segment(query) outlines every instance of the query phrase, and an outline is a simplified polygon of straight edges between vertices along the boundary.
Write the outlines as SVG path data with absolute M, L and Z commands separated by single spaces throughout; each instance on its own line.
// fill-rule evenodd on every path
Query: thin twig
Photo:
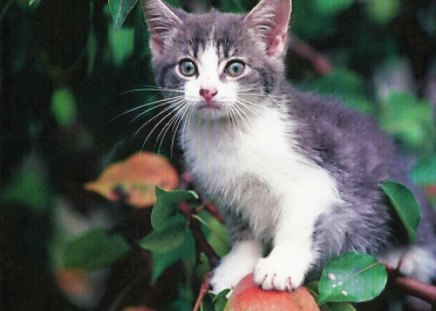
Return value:
M 224 223 L 224 219 L 215 206 L 209 203 L 206 203 L 206 206 L 205 206 L 208 212 L 214 216 L 219 222 Z
M 215 251 L 208 242 L 205 237 L 201 229 L 200 224 L 197 219 L 191 217 L 195 214 L 195 210 L 190 208 L 189 204 L 185 203 L 181 203 L 179 207 L 180 210 L 189 223 L 189 227 L 194 237 L 198 251 L 197 256 L 197 260 L 198 262 L 200 252 L 203 252 L 207 257 L 212 268 L 216 267 L 219 261 L 219 257 Z
M 429 284 L 423 282 L 412 278 L 400 275 L 397 270 L 388 269 L 390 276 L 392 286 L 393 286 L 405 294 L 419 298 L 431 304 L 434 309 L 436 306 L 436 286 Z
M 201 306 L 201 304 L 204 298 L 207 294 L 209 290 L 210 283 L 209 282 L 210 276 L 208 272 L 203 279 L 200 289 L 193 311 L 199 311 Z
M 328 75 L 332 70 L 332 66 L 328 59 L 323 55 L 314 49 L 309 45 L 303 42 L 299 42 L 293 38 L 289 36 L 289 46 L 288 44 L 289 49 L 302 58 L 310 62 L 314 68 L 316 72 L 322 75 Z

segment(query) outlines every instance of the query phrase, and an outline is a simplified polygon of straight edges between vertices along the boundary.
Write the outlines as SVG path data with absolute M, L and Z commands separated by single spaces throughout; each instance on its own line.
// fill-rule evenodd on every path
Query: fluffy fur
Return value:
M 226 219 L 234 246 L 215 271 L 211 282 L 216 292 L 233 287 L 245 274 L 254 271 L 255 281 L 265 289 L 288 290 L 300 286 L 309 272 L 315 273 L 327 259 L 347 251 L 363 252 L 376 255 L 389 264 L 396 266 L 403 261 L 403 272 L 428 280 L 435 274 L 434 215 L 428 204 L 422 199 L 424 217 L 418 233 L 419 237 L 417 245 L 407 247 L 401 227 L 379 186 L 382 180 L 394 179 L 413 187 L 408 181 L 404 163 L 397 157 L 392 142 L 380 133 L 373 121 L 345 108 L 332 100 L 298 92 L 285 80 L 283 58 L 286 48 L 286 35 L 291 9 L 291 0 L 263 0 L 247 15 L 227 14 L 216 11 L 195 15 L 168 7 L 159 0 L 145 0 L 144 5 L 146 18 L 151 34 L 151 45 L 157 85 L 161 88 L 168 101 L 168 111 L 174 110 L 174 117 L 165 117 L 170 122 L 174 121 L 180 133 L 180 143 L 184 151 L 186 167 L 192 172 L 198 189 L 219 206 Z M 183 76 L 178 66 L 186 59 L 195 62 L 197 73 L 192 76 Z M 236 77 L 230 76 L 225 70 L 232 61 L 244 62 L 244 72 Z M 201 94 L 204 89 L 217 91 L 212 101 L 205 100 Z

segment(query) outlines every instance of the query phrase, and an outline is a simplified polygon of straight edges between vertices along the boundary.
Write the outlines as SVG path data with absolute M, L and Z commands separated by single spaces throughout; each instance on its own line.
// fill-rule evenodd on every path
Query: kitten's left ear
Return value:
M 150 33 L 150 45 L 153 55 L 157 56 L 161 54 L 165 46 L 165 43 L 169 41 L 168 39 L 177 32 L 177 30 L 183 23 L 181 19 L 176 15 L 172 9 L 160 0 L 142 0 L 144 10 L 144 14 Z
M 291 14 L 292 6 L 292 0 L 261 0 L 255 8 L 245 17 L 244 22 L 247 27 L 255 32 L 266 45 L 266 52 L 268 56 L 279 56 L 285 51 L 286 47 L 287 32 Z

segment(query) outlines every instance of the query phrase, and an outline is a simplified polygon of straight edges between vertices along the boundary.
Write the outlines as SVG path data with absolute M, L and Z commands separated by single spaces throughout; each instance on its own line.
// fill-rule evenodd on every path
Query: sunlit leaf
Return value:
M 385 288 L 387 280 L 387 273 L 385 267 L 373 257 L 365 254 L 348 253 L 330 261 L 324 268 L 322 274 L 319 285 L 319 303 L 322 304 L 329 302 L 360 302 L 372 300 L 379 295 Z
M 93 229 L 71 240 L 66 246 L 64 256 L 64 265 L 68 268 L 81 268 L 89 270 L 100 268 L 113 264 L 127 254 L 131 249 L 131 248 L 124 238 L 117 234 L 110 234 L 104 229 L 96 228 L 98 229 Z
M 135 207 L 139 208 L 151 206 L 155 201 L 155 187 L 158 186 L 169 190 L 177 187 L 179 179 L 176 171 L 165 158 L 152 153 L 144 152 L 139 152 L 126 160 L 112 164 L 103 172 L 97 180 L 86 184 L 85 189 L 96 192 L 113 201 L 119 200 L 123 194 L 126 196 L 126 202 Z
M 114 27 L 119 30 L 122 26 L 127 17 L 127 16 L 130 12 L 135 6 L 138 1 L 139 0 L 108 0 L 109 7 L 113 18 Z
M 51 112 L 60 127 L 67 128 L 71 126 L 75 121 L 77 117 L 77 113 L 76 102 L 75 98 L 72 92 L 69 88 L 64 87 L 56 89 L 53 93 L 51 103 Z
M 375 21 L 383 24 L 389 22 L 399 14 L 401 7 L 401 0 L 385 0 L 381 1 L 377 0 L 369 0 L 366 2 L 368 15 Z
M 389 133 L 394 135 L 403 141 L 407 145 L 415 148 L 424 146 L 429 140 L 429 136 L 431 125 L 431 106 L 428 102 L 420 100 L 412 94 L 405 92 L 392 92 L 382 103 L 381 108 L 380 121 L 383 129 Z
M 135 32 L 133 28 L 126 28 L 116 29 L 112 27 L 109 27 L 108 32 L 108 39 L 110 47 L 112 52 L 114 65 L 118 67 L 122 65 L 133 53 L 134 47 L 134 36 Z
M 382 184 L 382 188 L 388 197 L 392 205 L 397 213 L 403 224 L 405 228 L 410 242 L 415 242 L 417 229 L 421 218 L 421 213 L 419 204 L 411 191 L 405 186 L 394 181 L 384 181 Z

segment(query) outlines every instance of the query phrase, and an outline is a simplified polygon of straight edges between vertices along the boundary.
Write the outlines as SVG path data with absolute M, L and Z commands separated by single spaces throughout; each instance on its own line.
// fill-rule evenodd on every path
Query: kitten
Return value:
M 380 181 L 394 179 L 412 187 L 408 181 L 404 163 L 395 154 L 393 143 L 378 131 L 373 121 L 345 108 L 331 100 L 297 92 L 285 79 L 284 60 L 288 26 L 291 10 L 291 0 L 263 0 L 247 15 L 221 13 L 215 10 L 205 14 L 191 14 L 169 7 L 159 0 L 144 0 L 145 18 L 151 34 L 150 44 L 157 85 L 163 92 L 175 116 L 169 120 L 180 120 L 180 144 L 184 152 L 186 165 L 203 194 L 218 205 L 225 218 L 233 243 L 232 249 L 213 273 L 211 283 L 215 292 L 232 287 L 245 275 L 254 272 L 254 281 L 264 289 L 290 290 L 301 285 L 309 272 L 316 272 L 330 257 L 349 251 L 373 254 L 396 268 L 400 263 L 403 272 L 427 281 L 436 274 L 433 212 L 423 200 L 423 221 L 418 231 L 419 237 L 417 245 L 406 245 L 394 213 L 380 187 Z

